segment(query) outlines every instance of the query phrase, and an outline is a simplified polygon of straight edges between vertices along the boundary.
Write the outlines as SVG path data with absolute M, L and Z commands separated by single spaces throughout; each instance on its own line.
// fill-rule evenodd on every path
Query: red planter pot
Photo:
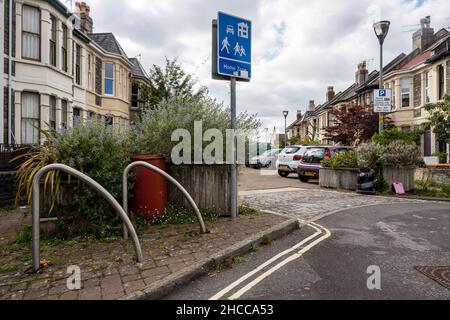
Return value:
M 167 207 L 167 180 L 162 176 L 144 167 L 137 167 L 132 170 L 136 177 L 133 192 L 133 197 L 130 207 L 133 213 L 143 215 L 147 222 L 152 222 L 163 216 Z M 164 156 L 158 155 L 141 155 L 129 157 L 132 162 L 143 161 L 155 166 L 166 172 L 167 170 Z

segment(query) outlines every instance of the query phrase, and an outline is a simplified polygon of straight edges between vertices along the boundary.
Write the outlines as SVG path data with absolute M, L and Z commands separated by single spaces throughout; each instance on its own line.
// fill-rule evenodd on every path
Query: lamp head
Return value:
M 285 116 L 287 118 L 289 114 L 289 111 L 283 111 L 284 118 Z
M 376 36 L 378 37 L 380 44 L 383 44 L 385 39 L 388 34 L 390 26 L 390 21 L 379 21 L 381 22 L 377 22 L 373 25 Z

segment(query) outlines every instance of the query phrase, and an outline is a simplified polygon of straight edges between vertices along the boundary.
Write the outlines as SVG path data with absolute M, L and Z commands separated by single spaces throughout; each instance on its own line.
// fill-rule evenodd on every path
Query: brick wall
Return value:
M 418 74 L 414 76 L 413 84 L 414 90 L 414 107 L 420 107 L 422 104 L 422 78 L 421 80 L 422 74 Z
M 440 185 L 450 185 L 450 167 L 434 167 L 432 168 L 425 168 L 427 169 L 420 168 L 416 170 L 416 180 L 421 181 L 427 178 L 427 175 L 432 175 L 432 178 L 433 184 Z

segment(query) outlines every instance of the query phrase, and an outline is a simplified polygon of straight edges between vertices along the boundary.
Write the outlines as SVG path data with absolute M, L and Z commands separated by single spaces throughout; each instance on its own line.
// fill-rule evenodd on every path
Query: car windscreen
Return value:
M 303 163 L 319 164 L 324 160 L 325 154 L 325 148 L 312 148 L 307 151 L 303 158 Z
M 282 152 L 285 154 L 293 154 L 297 153 L 300 149 L 300 147 L 289 147 L 291 148 L 287 148 Z

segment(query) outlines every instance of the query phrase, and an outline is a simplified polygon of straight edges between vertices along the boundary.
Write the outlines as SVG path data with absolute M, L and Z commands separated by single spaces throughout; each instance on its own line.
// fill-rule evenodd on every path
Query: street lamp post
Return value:
M 390 26 L 390 21 L 381 21 L 374 24 L 374 30 L 377 37 L 379 41 L 380 47 L 380 89 L 384 89 L 383 76 L 383 46 L 385 39 L 388 34 Z M 380 134 L 383 131 L 384 127 L 384 117 L 383 113 L 380 113 L 379 122 L 379 130 Z
M 289 111 L 283 111 L 283 113 L 285 120 L 285 132 L 284 130 L 285 136 L 285 147 L 289 146 L 288 145 L 287 129 L 287 118 L 289 114 Z

